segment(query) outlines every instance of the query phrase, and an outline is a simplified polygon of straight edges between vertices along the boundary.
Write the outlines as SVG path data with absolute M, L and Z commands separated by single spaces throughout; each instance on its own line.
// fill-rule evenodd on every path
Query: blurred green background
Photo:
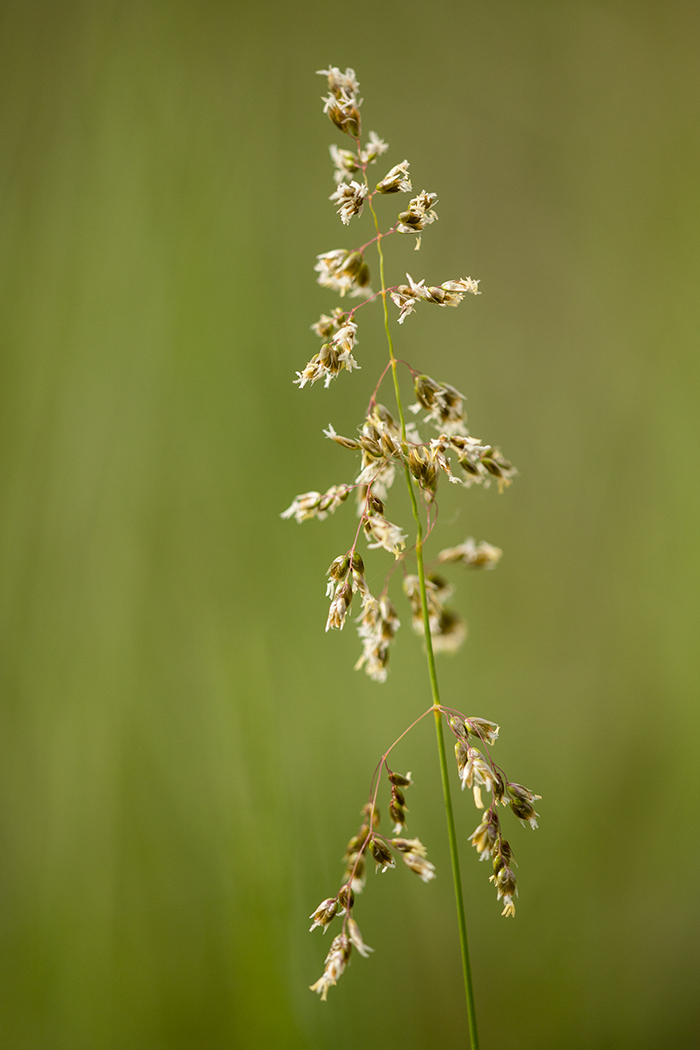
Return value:
M 318 346 L 307 326 L 338 300 L 312 281 L 315 253 L 371 237 L 369 216 L 345 232 L 326 198 L 333 188 L 327 145 L 342 139 L 321 112 L 319 68 L 353 65 L 362 83 L 364 123 L 391 143 L 385 167 L 409 157 L 416 188 L 438 191 L 440 221 L 426 232 L 420 256 L 406 238 L 389 246 L 388 279 L 480 277 L 483 295 L 450 312 L 423 307 L 398 332 L 397 353 L 468 393 L 472 432 L 501 445 L 521 471 L 509 492 L 444 492 L 438 548 L 474 535 L 506 550 L 497 573 L 458 575 L 456 603 L 471 625 L 467 648 L 439 664 L 446 702 L 502 723 L 498 754 L 510 776 L 542 792 L 540 831 L 509 834 L 520 865 L 518 917 L 507 922 L 466 838 L 477 822 L 468 797 L 456 801 L 483 1047 L 515 1050 L 696 1048 L 700 1043 L 698 845 L 698 437 L 700 8 L 694 3 L 469 0 L 302 5 L 180 0 L 4 0 L 0 6 L 0 166 L 2 339 L 0 407 L 2 686 L 0 754 L 0 1044 L 8 1050 L 263 1050 L 464 1047 L 467 1034 L 433 728 L 417 729 L 397 752 L 396 767 L 414 771 L 409 830 L 426 840 L 440 877 L 426 887 L 403 870 L 372 878 L 355 914 L 374 955 L 354 962 L 325 1005 L 310 993 L 331 939 L 307 934 L 309 912 L 338 885 L 341 857 L 380 752 L 430 700 L 420 646 L 405 620 L 385 687 L 351 671 L 359 646 L 353 629 L 325 637 L 324 571 L 355 529 L 351 507 L 300 528 L 277 517 L 296 493 L 352 478 L 353 456 L 322 438 L 325 425 L 352 434 L 385 356 L 378 309 L 360 327 L 360 373 L 300 392 L 290 382 Z M 379 581 L 389 557 L 370 562 Z

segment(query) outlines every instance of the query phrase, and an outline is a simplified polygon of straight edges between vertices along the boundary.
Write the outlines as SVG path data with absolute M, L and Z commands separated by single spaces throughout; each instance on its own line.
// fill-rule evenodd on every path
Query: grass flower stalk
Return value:
M 353 481 L 298 495 L 281 516 L 300 522 L 333 514 L 354 492 L 359 522 L 350 548 L 335 557 L 327 571 L 330 605 L 325 631 L 343 629 L 356 597 L 362 605 L 357 623 L 363 651 L 355 666 L 378 683 L 386 682 L 391 645 L 401 624 L 388 590 L 396 567 L 402 568 L 404 593 L 410 605 L 413 629 L 423 638 L 432 704 L 410 723 L 382 755 L 375 769 L 359 829 L 347 844 L 340 890 L 313 910 L 311 928 L 326 931 L 337 918 L 343 921 L 326 957 L 322 976 L 310 987 L 324 1000 L 345 970 L 354 950 L 365 958 L 373 951 L 364 941 L 354 917 L 355 899 L 364 887 L 367 864 L 373 860 L 378 873 L 394 869 L 399 859 L 426 884 L 437 874 L 421 839 L 407 837 L 406 791 L 414 785 L 411 773 L 401 774 L 388 763 L 394 749 L 431 713 L 434 717 L 456 903 L 471 1050 L 478 1050 L 478 1035 L 457 840 L 443 725 L 453 734 L 458 776 L 462 789 L 469 788 L 482 819 L 469 840 L 481 859 L 492 863 L 492 880 L 505 916 L 514 916 L 516 887 L 513 852 L 502 831 L 499 806 L 509 808 L 524 826 L 537 827 L 534 803 L 541 796 L 510 780 L 490 755 L 500 727 L 490 720 L 466 714 L 441 702 L 435 654 L 456 651 L 466 638 L 466 624 L 447 603 L 454 589 L 441 572 L 459 564 L 470 570 L 494 569 L 503 553 L 492 544 L 469 537 L 460 545 L 440 550 L 433 564 L 425 564 L 425 545 L 437 522 L 440 478 L 466 489 L 495 483 L 502 492 L 517 473 L 498 447 L 474 437 L 467 430 L 463 396 L 458 389 L 396 359 L 389 317 L 389 299 L 399 310 L 397 322 L 402 325 L 420 304 L 457 307 L 468 294 L 479 295 L 479 282 L 467 277 L 431 286 L 406 274 L 408 284 L 387 285 L 383 241 L 394 234 L 413 236 L 418 250 L 423 230 L 436 221 L 437 194 L 422 190 L 383 232 L 375 204 L 377 198 L 413 192 L 408 159 L 396 164 L 372 189 L 367 171 L 389 147 L 372 131 L 363 147 L 358 81 L 353 70 L 333 67 L 319 72 L 329 80 L 324 109 L 335 126 L 354 142 L 354 150 L 330 146 L 336 189 L 330 197 L 344 226 L 361 216 L 367 204 L 376 232 L 358 248 L 335 248 L 317 256 L 318 283 L 345 298 L 362 300 L 348 311 L 339 306 L 310 326 L 323 343 L 294 381 L 301 389 L 322 379 L 326 388 L 342 374 L 361 368 L 354 355 L 360 310 L 380 298 L 390 358 L 380 374 L 356 437 L 339 435 L 330 424 L 324 434 L 342 448 L 360 454 L 360 469 Z M 386 503 L 398 468 L 404 475 L 412 511 L 416 542 L 407 549 L 407 532 L 387 516 Z M 395 559 L 379 596 L 371 593 L 358 543 L 364 535 L 369 550 L 383 549 Z M 406 365 L 417 402 L 409 407 L 413 414 L 427 413 L 420 422 L 436 430 L 438 435 L 424 440 L 415 421 L 406 417 L 398 365 Z M 388 790 L 392 837 L 380 830 L 379 792 L 382 785 Z M 397 418 L 378 400 L 381 383 L 391 370 Z M 365 251 L 376 243 L 381 289 L 373 293 Z M 492 795 L 485 810 L 482 792 Z M 416 573 L 409 571 L 410 559 L 415 561 Z
M 460 864 L 440 706 L 440 693 L 430 628 L 423 553 L 423 528 L 413 482 L 408 466 L 404 463 L 404 472 L 416 529 L 415 554 L 418 572 L 428 671 L 434 710 L 436 734 L 454 887 L 468 1023 L 471 1050 L 478 1050 L 479 1044 L 477 1023 Z M 377 233 L 377 247 L 380 263 L 381 292 L 383 305 L 384 325 L 389 349 L 397 408 L 403 441 L 406 441 L 406 426 L 397 373 L 397 364 L 390 330 L 384 269 L 384 262 L 378 218 L 370 198 L 369 202 Z

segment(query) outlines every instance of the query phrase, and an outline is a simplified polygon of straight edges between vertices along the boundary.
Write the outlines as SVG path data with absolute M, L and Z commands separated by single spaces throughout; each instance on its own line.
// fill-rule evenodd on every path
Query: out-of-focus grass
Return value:
M 359 1047 L 378 1029 L 386 1047 L 457 1046 L 465 1024 L 433 738 L 428 730 L 408 740 L 396 765 L 414 770 L 410 829 L 426 839 L 441 877 L 426 888 L 399 871 L 371 881 L 357 917 L 375 956 L 355 961 L 325 1006 L 308 993 L 329 944 L 306 934 L 306 915 L 334 888 L 377 755 L 428 701 L 419 646 L 404 627 L 385 688 L 354 674 L 355 636 L 324 637 L 323 570 L 346 545 L 352 511 L 299 529 L 277 517 L 295 493 L 349 479 L 355 464 L 320 434 L 329 421 L 347 433 L 360 415 L 384 354 L 378 319 L 363 322 L 359 373 L 300 394 L 289 381 L 316 347 L 307 325 L 335 302 L 311 281 L 315 253 L 349 242 L 325 200 L 332 187 L 325 148 L 338 137 L 320 112 L 318 67 L 354 64 L 363 85 L 365 122 L 392 143 L 388 164 L 409 156 L 416 185 L 440 192 L 440 222 L 426 232 L 421 255 L 391 246 L 390 273 L 440 280 L 471 273 L 485 294 L 454 311 L 418 312 L 401 330 L 401 355 L 466 390 L 474 434 L 500 442 L 522 473 L 509 493 L 447 493 L 440 512 L 445 545 L 472 533 L 506 549 L 498 573 L 461 579 L 457 599 L 471 626 L 467 649 L 439 668 L 447 701 L 503 723 L 500 756 L 510 775 L 542 791 L 540 832 L 512 832 L 522 894 L 515 922 L 501 920 L 485 871 L 464 848 L 464 873 L 484 1046 L 505 1042 L 515 1050 L 694 1047 L 700 1028 L 694 993 L 699 915 L 691 878 L 697 864 L 698 319 L 698 16 L 691 4 L 439 3 L 428 19 L 417 4 L 360 5 L 351 19 L 329 7 L 177 2 L 8 3 L 0 11 L 0 272 L 3 325 L 0 401 L 2 687 L 0 753 L 0 1043 L 10 1050 Z M 461 797 L 457 815 L 464 844 L 477 819 Z

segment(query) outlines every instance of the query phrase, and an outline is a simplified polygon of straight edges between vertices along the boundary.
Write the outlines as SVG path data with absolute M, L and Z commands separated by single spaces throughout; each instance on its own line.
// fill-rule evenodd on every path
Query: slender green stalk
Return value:
M 474 997 L 457 841 L 443 732 L 439 690 L 429 620 L 423 553 L 423 529 L 413 483 L 408 466 L 404 464 L 405 476 L 416 527 L 416 538 L 415 551 L 418 571 L 428 668 L 433 702 L 440 765 L 455 893 L 471 1050 L 478 1050 L 479 1046 Z M 384 261 L 378 220 L 370 197 L 368 201 L 377 233 L 377 247 L 379 255 L 385 330 L 389 347 L 394 387 L 403 441 L 406 442 L 406 428 L 397 373 L 397 366 L 389 324 L 384 271 Z

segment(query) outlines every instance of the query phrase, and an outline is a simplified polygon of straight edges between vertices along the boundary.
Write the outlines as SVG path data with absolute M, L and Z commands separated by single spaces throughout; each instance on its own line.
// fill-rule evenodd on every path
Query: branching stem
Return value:
M 474 997 L 457 841 L 443 732 L 439 690 L 429 620 L 423 553 L 423 528 L 413 482 L 408 466 L 404 462 L 404 471 L 416 527 L 415 553 L 418 571 L 426 650 L 435 722 L 454 885 L 465 990 L 471 1050 L 478 1050 L 479 1046 Z M 384 259 L 381 242 L 382 238 L 375 210 L 370 197 L 368 201 L 377 233 L 376 242 L 379 256 L 381 287 L 385 329 L 388 342 L 394 387 L 403 443 L 406 444 L 406 427 L 397 373 L 397 365 L 389 323 L 387 303 L 387 291 L 384 274 Z

